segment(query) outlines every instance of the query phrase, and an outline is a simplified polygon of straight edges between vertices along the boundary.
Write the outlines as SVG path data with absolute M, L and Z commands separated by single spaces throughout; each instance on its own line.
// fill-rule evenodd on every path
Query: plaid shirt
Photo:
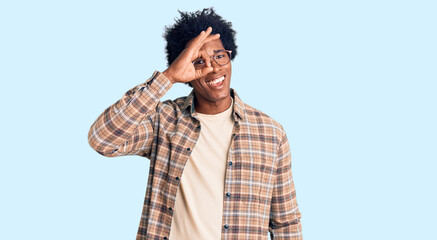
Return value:
M 99 153 L 108 157 L 128 155 L 138 155 L 150 159 L 150 167 L 145 200 L 136 240 L 155 239 L 168 239 L 170 231 L 176 195 L 185 164 L 198 139 L 201 127 L 194 109 L 194 94 L 171 101 L 160 102 L 160 98 L 172 87 L 171 83 L 161 72 L 155 72 L 150 79 L 126 92 L 122 98 L 104 111 L 92 125 L 88 136 L 89 144 Z M 291 159 L 288 141 L 282 126 L 263 113 L 243 103 L 232 88 L 231 90 L 234 101 L 233 118 L 235 122 L 227 162 L 224 192 L 232 194 L 228 196 L 223 193 L 222 239 L 267 239 L 268 231 L 273 239 L 302 239 L 300 218 L 291 171 Z

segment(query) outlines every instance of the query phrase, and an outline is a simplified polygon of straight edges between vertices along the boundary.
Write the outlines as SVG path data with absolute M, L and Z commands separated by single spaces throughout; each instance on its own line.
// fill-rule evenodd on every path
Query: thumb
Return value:
M 198 71 L 196 75 L 198 75 L 197 79 L 198 78 L 203 77 L 207 75 L 209 73 L 213 71 L 213 68 L 211 67 L 205 67 L 199 70 Z

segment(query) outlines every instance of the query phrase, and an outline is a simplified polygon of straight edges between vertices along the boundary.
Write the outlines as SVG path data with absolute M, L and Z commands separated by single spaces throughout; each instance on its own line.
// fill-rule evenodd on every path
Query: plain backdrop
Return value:
M 10 240 L 21 239 L 134 239 L 139 223 L 147 182 L 149 160 L 135 156 L 107 158 L 96 153 L 87 143 L 88 128 L 104 109 L 122 97 L 127 90 L 147 80 L 154 71 L 166 69 L 163 34 L 165 26 L 171 25 L 179 14 L 176 10 L 191 11 L 214 6 L 217 12 L 232 23 L 237 32 L 238 55 L 233 63 L 232 85 L 245 102 L 265 112 L 283 125 L 290 141 L 293 161 L 292 166 L 305 239 L 436 239 L 437 127 L 437 70 L 436 1 L 413 0 L 308 1 L 82 1 L 0 1 L 1 148 L 0 183 L 0 239 Z M 162 99 L 171 99 L 188 94 L 191 88 L 177 83 Z

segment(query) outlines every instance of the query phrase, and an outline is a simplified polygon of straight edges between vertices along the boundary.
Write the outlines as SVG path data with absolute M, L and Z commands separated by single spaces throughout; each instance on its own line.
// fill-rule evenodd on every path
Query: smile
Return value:
M 222 77 L 208 81 L 205 83 L 210 86 L 211 86 L 220 84 L 225 78 L 223 75 Z

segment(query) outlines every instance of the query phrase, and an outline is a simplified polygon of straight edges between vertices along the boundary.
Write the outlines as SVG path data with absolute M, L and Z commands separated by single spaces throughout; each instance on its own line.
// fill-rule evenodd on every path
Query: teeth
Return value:
M 213 85 L 218 83 L 224 80 L 224 76 L 221 77 L 216 79 L 215 79 L 211 81 L 206 82 L 207 85 Z

